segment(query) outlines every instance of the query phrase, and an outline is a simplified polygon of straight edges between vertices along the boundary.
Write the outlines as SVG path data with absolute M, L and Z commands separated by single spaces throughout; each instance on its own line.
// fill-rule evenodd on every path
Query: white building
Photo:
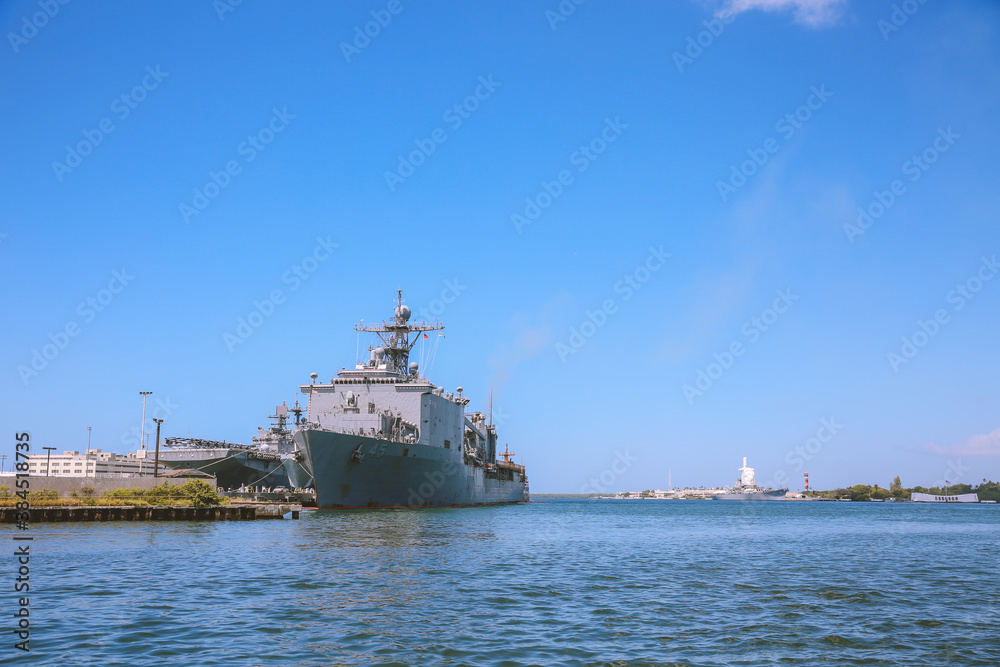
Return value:
M 977 493 L 950 495 L 937 495 L 921 493 L 911 493 L 911 502 L 922 502 L 945 503 L 951 502 L 966 503 L 976 503 L 980 502 Z
M 80 476 L 89 477 L 111 475 L 135 475 L 152 476 L 154 472 L 153 461 L 138 456 L 134 453 L 126 455 L 120 455 L 96 449 L 90 449 L 81 454 L 79 451 L 65 451 L 61 454 L 52 453 L 49 457 L 45 454 L 32 454 L 27 456 L 29 475 L 50 476 Z

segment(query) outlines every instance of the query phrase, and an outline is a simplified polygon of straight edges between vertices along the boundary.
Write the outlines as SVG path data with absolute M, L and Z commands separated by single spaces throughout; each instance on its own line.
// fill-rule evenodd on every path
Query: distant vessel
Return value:
M 743 467 L 738 469 L 740 476 L 731 489 L 727 493 L 712 495 L 713 500 L 751 500 L 755 501 L 776 500 L 785 500 L 785 494 L 789 492 L 787 488 L 773 490 L 757 486 L 755 482 L 755 469 L 747 466 L 747 457 L 743 457 Z
M 317 374 L 313 372 L 311 384 L 299 386 L 308 400 L 308 421 L 293 432 L 297 449 L 305 454 L 305 464 L 313 474 L 318 508 L 371 507 L 438 507 L 520 503 L 529 499 L 528 480 L 523 466 L 513 463 L 509 449 L 497 456 L 497 433 L 490 417 L 479 412 L 465 414 L 468 400 L 459 386 L 454 394 L 420 376 L 417 362 L 409 362 L 410 351 L 420 337 L 444 328 L 440 323 L 409 323 L 411 312 L 398 289 L 393 319 L 372 325 L 358 324 L 355 330 L 376 333 L 382 344 L 369 350 L 371 359 L 350 369 L 342 369 L 328 383 L 316 384 Z
M 946 503 L 980 503 L 977 493 L 973 493 L 952 495 L 939 495 L 920 493 L 911 493 L 911 502 Z
M 175 469 L 193 469 L 216 476 L 217 486 L 227 490 L 248 486 L 274 487 L 288 484 L 287 477 L 281 469 L 282 461 L 279 454 L 254 446 L 190 438 L 165 438 L 166 447 L 160 449 L 158 456 L 160 465 Z M 153 453 L 146 450 L 147 462 Z
M 271 415 L 272 424 L 269 429 L 258 428 L 258 433 L 251 441 L 262 450 L 279 454 L 284 476 L 292 489 L 306 489 L 312 486 L 312 474 L 308 467 L 304 452 L 298 450 L 293 441 L 293 430 L 287 427 L 289 412 L 295 416 L 294 426 L 298 427 L 303 423 L 302 416 L 303 410 L 296 399 L 295 405 L 289 409 L 286 403 L 276 407 L 275 414 Z M 272 482 L 269 486 L 275 486 Z
M 194 469 L 217 477 L 217 486 L 229 490 L 244 488 L 278 488 L 285 487 L 305 489 L 311 487 L 312 479 L 302 452 L 296 450 L 288 423 L 289 412 L 295 416 L 295 426 L 303 423 L 302 414 L 304 410 L 297 401 L 291 409 L 285 404 L 276 407 L 275 414 L 271 415 L 272 424 L 267 430 L 259 427 L 251 446 L 193 438 L 166 438 L 158 456 L 162 467 L 175 469 Z M 150 450 L 140 450 L 140 454 L 148 461 L 154 457 Z

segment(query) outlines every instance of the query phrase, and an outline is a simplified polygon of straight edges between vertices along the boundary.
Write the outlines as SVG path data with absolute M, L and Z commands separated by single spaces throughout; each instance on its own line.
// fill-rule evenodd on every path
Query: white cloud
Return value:
M 924 448 L 939 454 L 967 456 L 1000 456 L 1000 427 L 991 433 L 974 435 L 963 441 L 947 447 L 941 447 L 929 442 Z
M 489 361 L 493 369 L 489 384 L 495 393 L 499 393 L 511 373 L 517 366 L 538 356 L 552 344 L 555 337 L 552 321 L 574 303 L 572 298 L 567 292 L 559 292 L 535 309 L 515 313 L 511 318 L 510 327 L 514 332 L 511 339 L 498 345 Z
M 795 22 L 814 27 L 819 27 L 833 23 L 839 18 L 842 8 L 847 4 L 847 0 L 727 0 L 724 10 L 737 14 L 754 9 L 759 9 L 763 11 L 776 11 L 793 10 Z

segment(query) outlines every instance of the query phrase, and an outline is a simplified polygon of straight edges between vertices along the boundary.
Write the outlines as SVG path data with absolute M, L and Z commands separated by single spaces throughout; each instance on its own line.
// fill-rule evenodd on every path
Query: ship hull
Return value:
M 752 493 L 739 493 L 719 494 L 711 496 L 715 500 L 730 500 L 753 501 L 782 501 L 786 499 L 785 495 L 789 489 L 778 489 L 780 490 Z
M 285 473 L 290 483 L 290 488 L 295 489 L 307 489 L 313 487 L 313 476 L 303 464 L 304 462 L 298 461 L 296 454 L 282 456 L 282 464 Z
M 466 465 L 459 451 L 442 447 L 390 441 L 377 438 L 319 430 L 302 429 L 295 434 L 296 445 L 306 453 L 308 467 L 312 470 L 319 509 L 376 507 L 381 508 L 408 508 L 512 504 L 528 501 L 528 485 L 522 471 L 501 464 L 488 469 L 479 465 Z
M 281 460 L 273 456 L 263 456 L 250 452 L 235 450 L 218 450 L 208 453 L 203 450 L 170 450 L 160 451 L 160 465 L 175 469 L 194 469 L 215 476 L 217 487 L 229 490 L 247 486 L 259 486 L 268 487 L 289 486 L 288 477 L 281 465 Z

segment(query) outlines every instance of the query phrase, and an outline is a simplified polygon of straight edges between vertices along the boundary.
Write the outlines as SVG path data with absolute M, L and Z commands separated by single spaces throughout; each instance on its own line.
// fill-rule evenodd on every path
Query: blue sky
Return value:
M 525 460 L 534 492 L 666 488 L 668 467 L 675 485 L 730 484 L 744 455 L 763 479 L 798 487 L 807 468 L 814 487 L 890 482 L 897 473 L 907 485 L 1000 478 L 999 280 L 990 280 L 1000 248 L 997 186 L 1000 5 L 983 1 L 909 3 L 894 16 L 893 2 L 774 0 L 562 3 L 555 2 L 459 3 L 191 3 L 187 4 L 0 2 L 0 146 L 0 276 L 6 285 L 0 382 L 0 453 L 13 454 L 13 433 L 29 430 L 36 448 L 84 449 L 92 425 L 94 447 L 126 452 L 142 417 L 139 391 L 149 390 L 167 434 L 247 442 L 276 404 L 293 400 L 313 370 L 325 378 L 354 361 L 355 323 L 388 317 L 397 286 L 415 312 L 440 316 L 446 327 L 429 377 L 450 390 L 459 385 L 480 409 L 491 386 L 500 435 Z M 239 322 L 259 308 L 251 335 L 239 338 Z

